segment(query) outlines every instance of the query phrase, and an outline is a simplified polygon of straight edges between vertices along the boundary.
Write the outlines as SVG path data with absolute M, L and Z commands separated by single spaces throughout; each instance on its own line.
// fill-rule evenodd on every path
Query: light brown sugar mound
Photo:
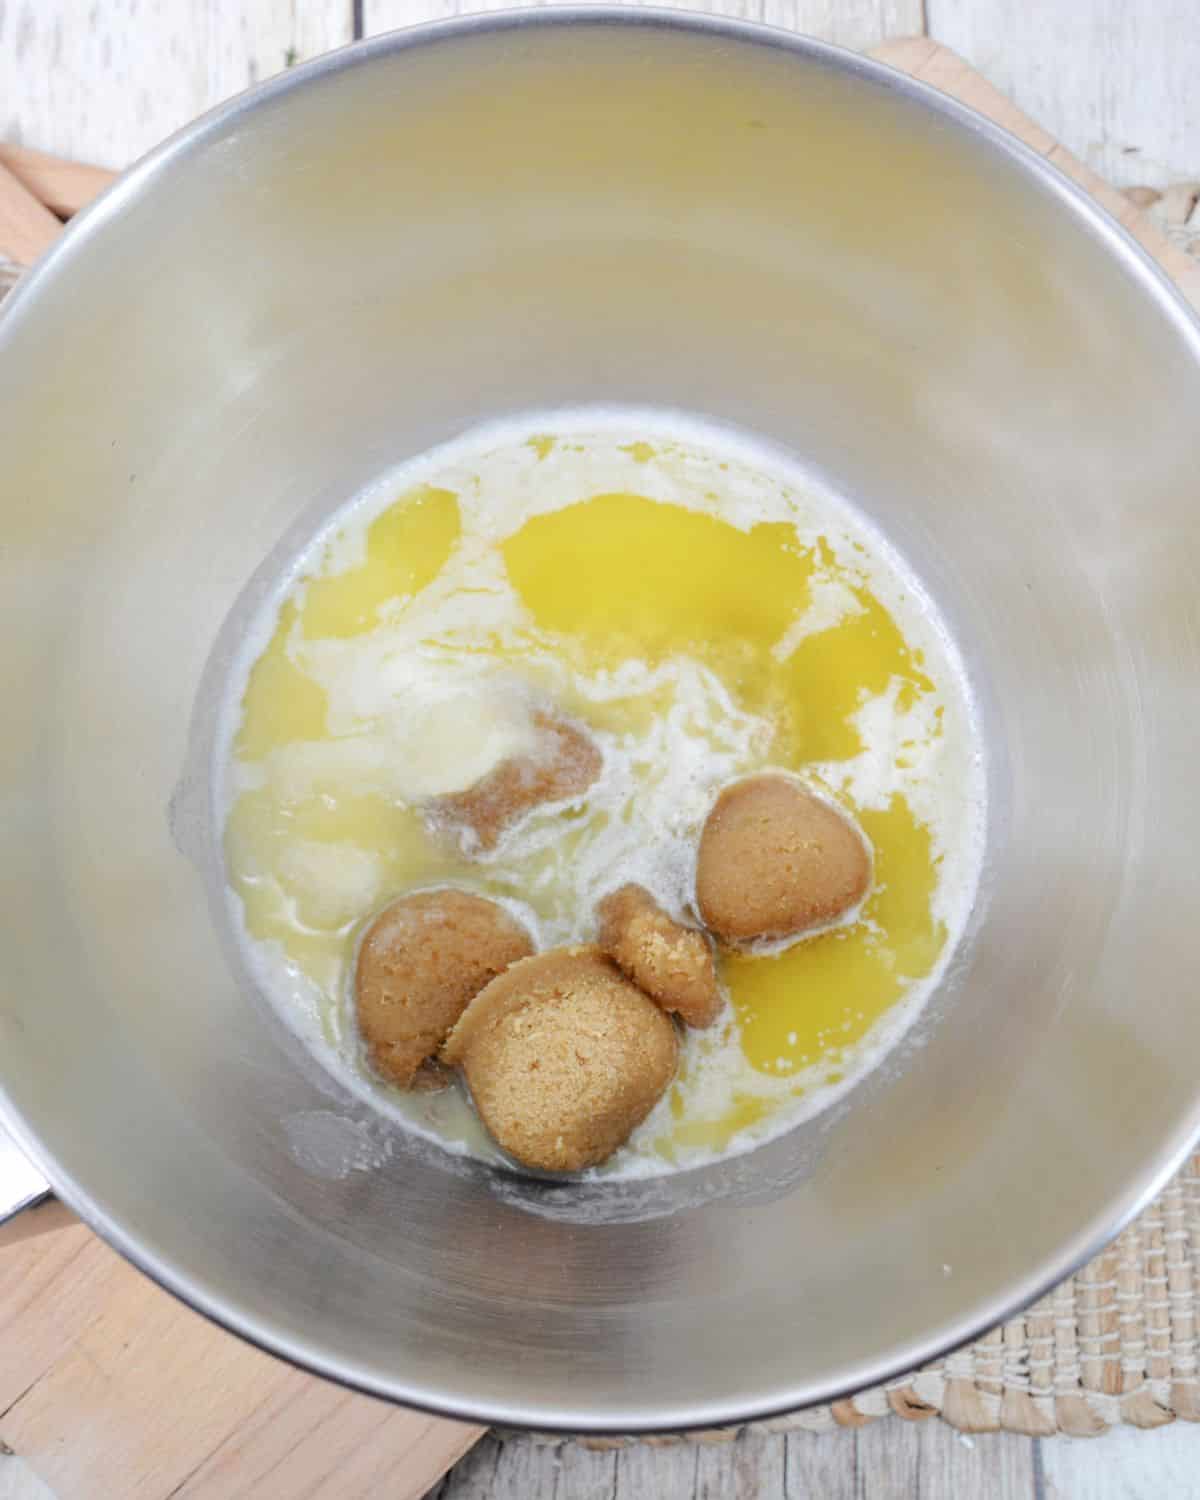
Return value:
M 644 887 L 630 883 L 607 895 L 597 906 L 599 945 L 631 980 L 667 1010 L 676 1013 L 689 1027 L 706 1028 L 718 1017 L 722 1004 L 711 945 L 706 935 L 671 918 Z
M 871 854 L 864 837 L 850 819 L 789 776 L 765 772 L 736 782 L 722 790 L 703 827 L 698 852 L 696 888 L 698 907 L 706 925 L 723 942 L 734 944 L 799 936 L 833 922 L 851 911 L 864 898 L 871 881 Z
M 535 951 L 530 934 L 498 904 L 451 887 L 408 894 L 392 903 L 373 920 L 361 940 L 355 974 L 356 1019 L 373 1067 L 382 1077 L 404 1088 L 435 1088 L 445 1077 L 431 1060 L 470 1000 L 509 965 Z
M 596 947 L 558 949 L 518 963 L 487 986 L 470 1004 L 443 1047 L 442 1061 L 462 1067 L 478 1113 L 495 1140 L 515 1160 L 538 1171 L 575 1171 L 604 1162 L 648 1115 L 674 1077 L 678 1060 L 678 1038 L 673 1022 Z

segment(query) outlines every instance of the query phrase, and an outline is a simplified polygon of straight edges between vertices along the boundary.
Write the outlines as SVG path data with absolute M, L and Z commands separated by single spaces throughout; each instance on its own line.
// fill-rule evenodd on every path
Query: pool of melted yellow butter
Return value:
M 551 693 L 596 733 L 608 755 L 639 741 L 677 705 L 667 664 L 691 664 L 733 716 L 758 728 L 727 754 L 724 769 L 740 775 L 764 765 L 789 768 L 832 797 L 859 821 L 874 850 L 874 888 L 854 921 L 775 952 L 720 954 L 719 972 L 731 1005 L 712 1031 L 688 1035 L 678 1079 L 630 1148 L 663 1164 L 705 1158 L 767 1133 L 772 1116 L 839 1083 L 888 1014 L 939 966 L 950 935 L 936 903 L 943 854 L 902 783 L 943 732 L 943 699 L 925 656 L 909 642 L 870 584 L 863 541 L 777 520 L 731 523 L 708 491 L 709 512 L 669 501 L 661 475 L 654 490 L 554 494 L 555 504 L 492 539 L 472 535 L 462 484 L 419 484 L 400 494 L 368 524 L 356 551 L 339 561 L 336 533 L 285 598 L 269 638 L 246 676 L 233 747 L 236 771 L 226 829 L 228 872 L 251 941 L 269 946 L 324 999 L 320 1017 L 329 1045 L 353 1052 L 346 1000 L 356 938 L 365 918 L 404 890 L 452 880 L 528 908 L 552 941 L 587 939 L 593 891 L 581 891 L 573 872 L 627 810 L 600 799 L 541 815 L 539 834 L 513 851 L 510 836 L 487 861 L 472 859 L 426 824 L 421 800 L 398 795 L 371 719 L 332 709 L 346 647 L 391 630 L 413 646 L 424 600 L 442 591 L 430 621 L 454 619 L 454 595 L 507 596 L 507 625 L 439 629 L 415 638 L 416 652 Z M 923 723 L 925 737 L 883 736 L 892 758 L 869 806 L 856 801 L 854 777 L 838 773 L 863 761 L 869 724 Z M 664 447 L 640 441 L 621 448 L 635 467 L 651 467 Z M 482 569 L 447 589 L 456 555 L 473 549 Z M 633 753 L 630 797 L 661 772 Z M 550 457 L 567 439 L 535 438 L 527 444 L 536 464 Z M 636 663 L 637 691 L 620 691 L 622 667 Z M 690 832 L 698 835 L 702 801 L 695 801 Z

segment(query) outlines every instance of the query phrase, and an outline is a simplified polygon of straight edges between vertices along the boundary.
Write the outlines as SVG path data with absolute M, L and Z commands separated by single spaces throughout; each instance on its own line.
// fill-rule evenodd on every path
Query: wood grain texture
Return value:
M 888 1418 L 859 1432 L 794 1433 L 783 1439 L 752 1435 L 717 1450 L 684 1445 L 596 1453 L 572 1443 L 553 1449 L 522 1441 L 483 1440 L 429 1496 L 429 1500 L 727 1500 L 1036 1500 L 1197 1500 L 1200 1495 L 1200 1430 L 1182 1423 L 1149 1435 L 1126 1427 L 1092 1440 L 1057 1438 L 1040 1442 L 1004 1433 L 966 1437 L 935 1421 L 915 1425 Z M 755 1447 L 767 1459 L 746 1461 L 744 1455 Z M 770 1451 L 777 1443 L 784 1456 L 782 1470 Z M 710 1486 L 715 1475 L 728 1487 L 714 1491 Z
M 826 1433 L 796 1432 L 787 1435 L 785 1449 L 785 1500 L 858 1500 L 859 1459 L 856 1432 L 852 1430 L 837 1430 Z
M 59 217 L 65 219 L 80 211 L 113 181 L 115 175 L 111 170 L 65 159 L 27 147 L 16 146 L 0 142 L 0 164 L 5 167 L 48 208 Z
M 5 1310 L 0 1348 L 0 1438 L 59 1500 L 247 1500 L 289 1500 L 336 1493 L 337 1500 L 374 1500 L 384 1487 L 390 1500 L 416 1500 L 480 1435 L 480 1428 L 438 1420 L 354 1394 L 305 1374 L 231 1337 L 155 1286 L 80 1225 L 16 1243 L 0 1253 L 0 1306 Z
M 961 1500 L 965 1497 L 981 1496 L 1027 1497 L 1032 1500 L 1036 1497 L 1035 1440 L 1012 1433 L 983 1434 L 972 1438 L 956 1432 L 942 1423 L 931 1421 L 922 1424 L 919 1430 L 918 1453 L 919 1500 Z
M 1088 1439 L 1056 1438 L 1040 1442 L 1040 1458 L 1043 1480 L 1041 1500 L 1200 1500 L 1200 1427 L 1181 1422 L 1148 1434 L 1130 1426 L 1115 1428 L 1102 1436 Z
M 922 0 L 633 0 L 633 3 L 658 3 L 678 8 L 729 15 L 783 27 L 857 50 L 871 46 L 888 37 L 909 35 L 922 31 Z M 512 0 L 364 0 L 364 31 L 368 34 L 471 12 L 508 8 Z M 534 0 L 534 4 L 557 3 L 557 0 Z
M 4 165 L 0 164 L 0 257 L 22 266 L 31 264 L 54 241 L 62 227 L 60 221 Z
M 87 10 L 79 0 L 9 0 L 0 6 L 0 139 L 107 166 L 124 167 L 201 111 L 294 62 L 352 39 L 352 0 L 150 0 L 105 0 Z
M 1200 11 L 1192 0 L 1053 0 L 927 0 L 928 33 L 955 50 L 1050 131 L 1085 164 L 1118 187 L 1141 183 L 1159 186 L 1181 178 L 1200 178 Z
M 855 1430 L 856 1485 L 855 1500 L 909 1500 L 920 1495 L 921 1441 L 923 1433 L 915 1424 L 887 1418 Z M 1023 1491 L 1020 1500 L 1032 1500 L 1030 1491 Z M 1018 1500 L 1015 1496 L 1004 1500 Z M 947 1436 L 953 1436 L 947 1428 Z
M 917 1423 L 887 1418 L 862 1429 L 782 1435 L 747 1432 L 727 1444 L 679 1443 L 668 1446 L 640 1445 L 613 1452 L 593 1452 L 575 1442 L 554 1447 L 522 1440 L 485 1438 L 431 1494 L 428 1500 L 1038 1500 L 1034 1440 L 1007 1433 L 968 1439 L 936 1421 Z

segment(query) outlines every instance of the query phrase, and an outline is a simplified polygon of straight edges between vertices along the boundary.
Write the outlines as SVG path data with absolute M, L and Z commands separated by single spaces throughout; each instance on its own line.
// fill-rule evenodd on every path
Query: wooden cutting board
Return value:
M 158 1288 L 76 1223 L 0 1248 L 0 1440 L 61 1500 L 287 1500 L 319 1494 L 323 1500 L 417 1500 L 482 1435 L 482 1428 L 435 1419 L 355 1394 L 307 1375 L 227 1335 Z M 1200 307 L 1200 264 L 1173 247 L 1131 202 L 1087 169 L 951 51 L 919 37 L 886 43 L 872 55 L 952 95 L 1013 132 L 1088 190 L 1159 260 L 1195 306 Z M 105 185 L 111 174 L 0 145 L 0 256 L 26 265 L 54 239 L 65 219 Z

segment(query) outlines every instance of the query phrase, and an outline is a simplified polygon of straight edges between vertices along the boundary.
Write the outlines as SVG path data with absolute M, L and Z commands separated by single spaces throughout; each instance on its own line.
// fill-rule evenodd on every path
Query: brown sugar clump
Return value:
M 373 1066 L 382 1077 L 404 1088 L 429 1089 L 444 1086 L 447 1078 L 432 1058 L 472 997 L 512 963 L 531 954 L 535 948 L 527 931 L 498 904 L 460 890 L 445 888 L 408 894 L 389 905 L 369 926 L 360 945 L 356 969 L 355 994 L 357 1022 Z
M 537 743 L 530 753 L 508 758 L 464 792 L 437 798 L 434 815 L 471 830 L 480 850 L 492 850 L 505 830 L 529 810 L 543 803 L 563 800 L 582 794 L 599 777 L 603 756 L 593 740 L 579 726 L 551 712 L 539 711 L 532 714 Z
M 699 845 L 696 888 L 699 909 L 705 924 L 721 939 L 732 944 L 797 936 L 842 917 L 865 896 L 871 881 L 871 857 L 865 838 L 850 819 L 786 775 L 763 773 L 734 783 L 723 790 L 704 824 Z
M 677 1013 L 690 1027 L 705 1028 L 716 1019 L 722 1004 L 710 942 L 703 933 L 674 921 L 643 886 L 627 883 L 598 903 L 599 945 L 635 983 L 665 1009 Z
M 478 1113 L 493 1137 L 509 1155 L 530 1168 L 551 1171 L 575 1171 L 605 1161 L 647 1116 L 674 1077 L 678 1059 L 678 1037 L 672 1021 L 596 947 L 558 949 L 517 963 L 479 993 L 463 1014 L 442 1050 L 443 1061 L 463 1068 Z

